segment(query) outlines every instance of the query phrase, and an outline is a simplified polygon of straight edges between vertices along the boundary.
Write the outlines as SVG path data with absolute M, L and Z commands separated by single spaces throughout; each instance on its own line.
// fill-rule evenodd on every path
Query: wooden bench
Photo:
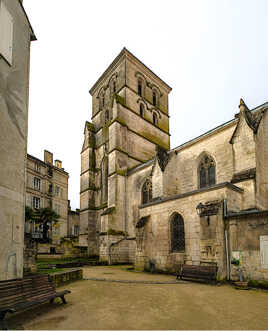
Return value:
M 203 280 L 215 283 L 216 285 L 217 281 L 217 275 L 218 267 L 215 265 L 208 266 L 200 265 L 187 265 L 183 264 L 179 269 L 178 273 L 177 274 L 177 279 L 192 279 Z
M 47 301 L 53 302 L 55 298 L 60 297 L 63 303 L 66 304 L 65 295 L 71 293 L 68 289 L 60 292 L 56 292 L 55 288 L 52 282 L 47 274 L 42 275 L 33 275 L 27 276 L 22 279 L 17 279 L 4 281 L 0 281 L 0 330 L 2 325 L 4 328 L 2 329 L 7 329 L 7 325 L 4 320 L 6 313 L 12 313 L 29 308 L 36 305 L 43 303 Z

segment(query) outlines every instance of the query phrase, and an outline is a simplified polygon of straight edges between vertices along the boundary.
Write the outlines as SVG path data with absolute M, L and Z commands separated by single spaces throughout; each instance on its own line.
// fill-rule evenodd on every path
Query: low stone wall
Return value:
M 74 281 L 83 279 L 83 270 L 81 269 L 72 269 L 74 270 L 70 270 L 62 272 L 55 273 L 50 275 L 51 280 L 52 280 L 55 287 L 58 287 Z

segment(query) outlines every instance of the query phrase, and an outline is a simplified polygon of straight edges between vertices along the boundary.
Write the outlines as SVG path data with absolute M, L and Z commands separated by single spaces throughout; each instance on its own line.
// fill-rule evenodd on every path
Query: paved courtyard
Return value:
M 172 284 L 175 277 L 166 275 L 154 275 L 129 271 L 124 267 L 92 267 L 84 268 L 84 278 L 92 278 L 114 280 L 120 280 L 124 282 L 116 282 L 92 280 L 82 280 L 63 287 L 73 292 L 65 297 L 68 303 L 63 305 L 57 300 L 53 305 L 47 304 L 9 318 L 9 328 L 18 328 L 22 326 L 26 329 L 39 330 L 81 330 L 90 329 L 99 330 L 152 329 L 225 329 L 268 329 L 268 292 L 256 290 L 236 290 L 229 285 L 217 286 L 187 282 L 181 282 L 177 284 Z M 164 282 L 167 284 L 155 284 L 141 283 L 142 281 Z M 127 280 L 132 283 L 123 283 Z

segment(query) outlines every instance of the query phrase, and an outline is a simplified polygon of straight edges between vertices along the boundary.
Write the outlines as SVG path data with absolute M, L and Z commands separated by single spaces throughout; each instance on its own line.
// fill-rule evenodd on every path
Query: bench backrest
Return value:
M 215 265 L 209 266 L 191 265 L 182 265 L 182 272 L 200 273 L 217 273 L 217 271 L 218 267 Z
M 56 293 L 55 289 L 52 282 L 50 280 L 48 275 L 36 275 L 32 276 L 27 276 L 22 279 L 17 279 L 5 281 L 0 281 L 0 308 L 8 307 L 12 307 L 15 305 L 27 302 L 33 298 L 37 299 L 47 295 L 52 295 Z

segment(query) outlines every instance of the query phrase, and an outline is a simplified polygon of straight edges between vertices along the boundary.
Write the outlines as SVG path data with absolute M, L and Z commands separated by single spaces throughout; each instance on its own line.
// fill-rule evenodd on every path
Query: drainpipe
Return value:
M 225 238 L 226 258 L 226 266 L 227 276 L 227 280 L 230 280 L 230 272 L 229 255 L 229 248 L 228 237 L 228 233 L 226 229 L 226 225 L 225 223 L 225 228 L 224 232 Z M 227 206 L 226 199 L 224 199 L 223 202 L 223 219 L 226 220 L 227 214 Z

